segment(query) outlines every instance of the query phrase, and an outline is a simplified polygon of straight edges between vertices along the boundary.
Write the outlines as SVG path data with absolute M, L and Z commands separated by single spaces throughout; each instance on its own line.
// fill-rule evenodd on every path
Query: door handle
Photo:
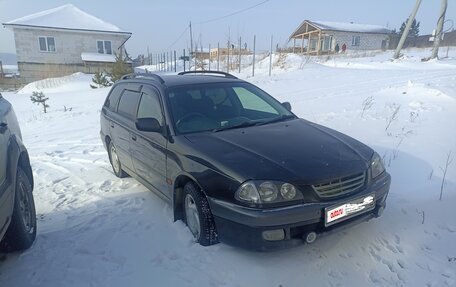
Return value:
M 114 125 L 111 121 L 110 126 L 112 128 L 114 128 Z
M 6 132 L 8 125 L 5 123 L 0 123 L 0 134 L 4 134 Z
M 137 139 L 136 135 L 132 135 L 131 138 L 133 141 L 136 141 Z

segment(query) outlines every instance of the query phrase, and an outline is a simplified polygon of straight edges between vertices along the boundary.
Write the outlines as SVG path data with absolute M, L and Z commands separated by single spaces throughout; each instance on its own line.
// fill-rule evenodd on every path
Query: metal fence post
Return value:
M 228 40 L 228 45 L 227 60 L 227 73 L 229 73 L 230 65 L 230 47 L 231 43 L 230 45 L 230 40 Z
M 270 59 L 269 63 L 270 61 L 269 66 L 269 76 L 271 76 L 272 66 L 272 60 L 273 44 L 273 37 L 271 34 L 271 40 L 270 53 L 269 57 Z
M 220 50 L 219 41 L 217 44 L 217 71 L 219 71 L 220 61 Z
M 252 69 L 252 77 L 254 77 L 255 71 L 255 62 L 256 46 L 256 35 L 254 35 L 253 46 L 253 54 Z
M 209 53 L 208 62 L 209 60 L 208 65 L 208 69 L 210 72 L 211 68 L 211 51 L 210 53 L 211 49 L 211 45 L 209 43 Z
M 176 50 L 174 50 L 174 72 L 177 72 L 177 57 Z
M 239 67 L 238 72 L 241 73 L 241 37 L 239 37 Z
M 185 56 L 186 58 L 185 53 L 185 49 L 183 49 L 183 69 L 185 73 L 186 69 L 186 59 Z

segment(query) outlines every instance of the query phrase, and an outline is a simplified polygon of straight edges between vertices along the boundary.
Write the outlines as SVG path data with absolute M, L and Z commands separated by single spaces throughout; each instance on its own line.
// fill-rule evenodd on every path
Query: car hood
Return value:
M 295 119 L 289 121 L 209 133 L 202 133 L 185 135 L 196 154 L 192 155 L 193 159 L 242 182 L 249 179 L 260 179 L 279 180 L 302 184 L 309 184 L 350 175 L 367 170 L 373 151 L 369 147 L 341 133 L 302 119 Z

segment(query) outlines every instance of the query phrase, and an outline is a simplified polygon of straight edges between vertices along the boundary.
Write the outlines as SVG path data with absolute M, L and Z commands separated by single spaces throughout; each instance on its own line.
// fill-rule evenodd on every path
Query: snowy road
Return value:
M 0 255 L 0 286 L 289 286 L 456 286 L 456 217 L 453 210 L 456 203 L 456 162 L 449 169 L 442 202 L 438 200 L 442 174 L 441 170 L 448 152 L 456 152 L 456 59 L 447 59 L 440 62 L 419 63 L 420 52 L 409 52 L 414 56 L 396 63 L 384 62 L 388 55 L 355 59 L 342 58 L 319 64 L 315 63 L 301 64 L 306 60 L 296 56 L 287 58 L 284 69 L 275 69 L 272 78 L 266 76 L 267 70 L 248 80 L 258 85 L 282 101 L 291 101 L 295 114 L 346 133 L 370 145 L 382 155 L 393 178 L 387 209 L 381 218 L 317 240 L 314 244 L 270 253 L 256 253 L 221 244 L 205 248 L 193 243 L 190 233 L 182 222 L 172 222 L 172 209 L 132 178 L 118 179 L 112 173 L 106 154 L 99 137 L 99 113 L 108 89 L 92 90 L 88 87 L 90 76 L 79 75 L 49 84 L 43 90 L 50 99 L 50 113 L 44 114 L 28 99 L 33 88 L 28 88 L 21 94 L 4 93 L 16 110 L 30 154 L 35 178 L 35 198 L 38 215 L 38 237 L 33 247 L 22 254 Z M 374 104 L 361 116 L 363 100 L 371 96 Z M 388 118 L 399 106 L 398 116 L 386 130 Z M 64 107 L 73 109 L 65 112 Z

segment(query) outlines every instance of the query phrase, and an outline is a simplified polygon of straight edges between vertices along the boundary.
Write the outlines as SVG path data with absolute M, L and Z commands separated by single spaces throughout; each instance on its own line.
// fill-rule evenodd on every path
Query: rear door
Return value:
M 135 169 L 136 174 L 145 180 L 156 189 L 165 195 L 166 197 L 171 198 L 167 193 L 166 174 L 166 154 L 167 140 L 163 134 L 158 132 L 143 132 L 135 129 L 132 138 L 131 144 L 133 165 Z M 158 120 L 161 126 L 165 126 L 165 122 L 163 114 L 163 110 L 159 92 L 151 86 L 143 86 L 136 119 L 147 118 L 154 118 Z
M 134 172 L 134 169 L 131 157 L 131 148 L 130 146 L 131 132 L 136 128 L 134 123 L 137 111 L 138 104 L 140 96 L 140 92 L 141 86 L 138 84 L 127 84 L 121 93 L 116 113 L 113 113 L 110 127 L 112 139 L 117 151 L 119 159 L 126 171 L 130 170 Z

